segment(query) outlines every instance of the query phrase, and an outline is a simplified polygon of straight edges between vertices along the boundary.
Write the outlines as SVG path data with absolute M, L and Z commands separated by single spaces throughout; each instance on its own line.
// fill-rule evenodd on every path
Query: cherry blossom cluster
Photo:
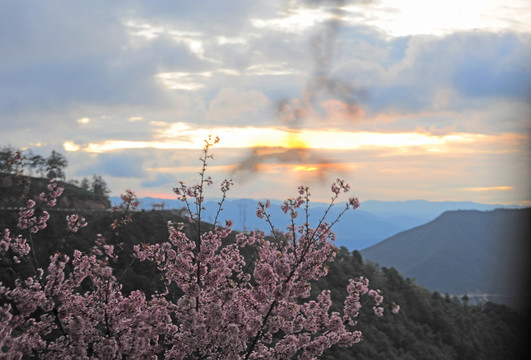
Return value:
M 11 258 L 15 263 L 20 263 L 20 259 L 28 255 L 31 249 L 25 238 L 20 235 L 13 237 L 8 229 L 4 229 L 4 233 L 0 242 L 0 254 L 6 254 L 11 250 L 13 254 Z
M 50 216 L 47 211 L 42 211 L 42 214 L 38 216 L 35 216 L 35 201 L 29 199 L 27 203 L 26 207 L 20 209 L 17 227 L 21 229 L 30 229 L 31 233 L 35 233 L 43 229 L 47 226 L 47 222 Z
M 339 219 L 326 219 L 328 211 L 341 192 L 347 192 L 350 186 L 340 179 L 332 185 L 332 202 L 321 220 L 314 226 L 309 225 L 310 195 L 308 187 L 299 187 L 299 196 L 285 201 L 282 209 L 292 220 L 285 232 L 274 228 L 269 212 L 270 202 L 258 203 L 257 216 L 269 223 L 272 231 L 270 235 L 257 231 L 232 235 L 232 222 L 207 226 L 201 222 L 204 186 L 210 186 L 213 182 L 205 173 L 210 146 L 216 143 L 219 139 L 207 141 L 201 160 L 203 165 L 199 184 L 188 187 L 184 183 L 175 191 L 191 210 L 189 224 L 169 221 L 167 225 L 168 237 L 164 242 L 134 245 L 133 256 L 136 261 L 154 263 L 161 276 L 163 291 L 148 295 L 141 288 L 125 293 L 120 282 L 121 276 L 113 267 L 119 255 L 102 235 L 98 235 L 93 247 L 87 253 L 76 250 L 71 254 L 54 253 L 45 269 L 34 265 L 34 275 L 17 278 L 14 285 L 0 284 L 0 358 L 13 359 L 29 358 L 52 359 L 200 359 L 315 359 L 332 346 L 350 346 L 362 340 L 362 333 L 355 328 L 365 303 L 371 304 L 373 313 L 380 317 L 384 312 L 382 291 L 369 288 L 369 280 L 363 277 L 350 280 L 342 311 L 332 311 L 331 293 L 327 289 L 312 297 L 312 282 L 327 274 L 327 264 L 334 260 L 337 250 L 333 243 L 335 237 L 331 228 Z M 20 234 L 14 235 L 6 228 L 0 243 L 0 255 L 22 261 L 27 260 L 32 250 L 23 235 L 37 237 L 41 228 L 19 227 Z M 85 226 L 87 221 L 77 214 L 67 216 L 67 227 L 72 234 Z M 35 204 L 29 203 L 19 214 L 22 223 L 34 217 Z M 124 210 L 136 206 L 136 197 L 131 190 L 122 196 Z M 219 203 L 219 210 L 232 183 L 228 180 L 221 183 L 223 198 Z M 307 220 L 300 226 L 293 222 L 301 211 Z M 359 203 L 349 199 L 342 214 Z M 393 303 L 392 314 L 399 311 L 399 306 Z
M 131 189 L 127 189 L 125 194 L 121 194 L 121 198 L 122 202 L 119 206 L 114 206 L 112 209 L 113 212 L 119 212 L 122 214 L 116 219 L 115 219 L 111 225 L 111 227 L 117 235 L 119 233 L 121 228 L 126 225 L 132 221 L 130 214 L 131 211 L 136 211 L 140 205 L 140 201 L 136 195 Z
M 377 290 L 369 290 L 367 278 L 349 284 L 349 297 L 345 303 L 343 314 L 329 311 L 332 304 L 329 291 L 324 291 L 313 300 L 309 300 L 312 281 L 327 274 L 326 264 L 334 259 L 336 249 L 328 240 L 330 231 L 323 221 L 320 230 L 313 229 L 303 230 L 296 241 L 290 242 L 290 232 L 285 233 L 283 239 L 267 238 L 263 232 L 240 233 L 236 235 L 236 243 L 226 242 L 231 230 L 227 228 L 218 228 L 201 234 L 200 247 L 183 232 L 168 223 L 169 241 L 161 244 L 135 246 L 136 257 L 141 261 L 153 261 L 162 272 L 167 290 L 175 284 L 184 294 L 168 313 L 169 319 L 174 319 L 168 326 L 176 323 L 181 325 L 172 334 L 178 341 L 167 354 L 201 354 L 212 358 L 221 351 L 225 359 L 269 359 L 314 358 L 333 345 L 349 346 L 362 340 L 361 333 L 352 329 L 359 314 L 362 297 L 370 292 L 375 306 L 380 305 L 383 299 Z M 244 258 L 240 250 L 246 247 L 254 250 L 253 260 Z
M 63 187 L 53 180 L 47 185 L 47 192 L 42 192 L 38 197 L 39 205 L 34 199 L 28 199 L 25 206 L 20 208 L 18 217 L 17 228 L 27 232 L 26 236 L 20 234 L 12 235 L 10 229 L 4 229 L 2 238 L 0 241 L 0 253 L 4 259 L 11 260 L 16 264 L 20 263 L 32 250 L 32 235 L 46 228 L 50 215 L 48 211 L 42 209 L 43 206 L 53 207 L 56 205 L 57 199 L 62 193 Z M 29 190 L 26 183 L 24 191 L 25 198 Z M 33 266 L 37 265 L 36 259 L 33 253 Z M 21 161 L 21 158 L 15 156 L 12 161 Z
M 397 304 L 393 302 L 392 301 L 391 308 L 391 312 L 394 314 L 398 314 L 400 310 L 400 306 Z
M 64 187 L 60 185 L 57 181 L 53 180 L 51 180 L 49 184 L 47 186 L 48 191 L 40 193 L 39 198 L 41 202 L 46 204 L 50 207 L 54 207 L 55 206 L 57 202 L 57 198 L 59 198 L 63 192 L 64 191 Z
M 256 216 L 261 219 L 263 219 L 266 215 L 266 209 L 270 208 L 271 204 L 270 200 L 267 200 L 265 204 L 261 202 L 258 202 L 258 206 L 256 212 Z
M 179 181 L 180 187 L 175 187 L 173 190 L 176 195 L 178 200 L 186 201 L 189 198 L 198 198 L 200 193 L 201 185 L 199 184 L 195 184 L 192 186 L 187 186 L 184 181 Z M 211 185 L 210 178 L 208 178 L 204 180 L 207 185 Z
M 74 233 L 78 232 L 81 228 L 86 227 L 88 224 L 85 219 L 78 214 L 74 214 L 66 216 L 67 224 L 67 229 L 72 232 Z
M 126 193 L 121 195 L 121 199 L 123 203 L 127 205 L 132 210 L 136 210 L 140 206 L 140 202 L 137 197 L 135 193 L 131 190 L 129 189 L 124 192 Z
M 335 195 L 339 195 L 341 191 L 346 192 L 348 192 L 350 189 L 350 185 L 343 180 L 339 178 L 331 185 L 331 189 L 332 191 Z
M 31 233 L 35 233 L 42 229 L 46 228 L 50 215 L 46 210 L 41 210 L 42 206 L 46 205 L 53 208 L 56 204 L 64 189 L 58 182 L 51 180 L 47 186 L 47 191 L 40 193 L 39 198 L 40 203 L 37 208 L 36 203 L 33 199 L 27 199 L 26 206 L 20 209 L 17 227 L 20 229 L 29 229 Z

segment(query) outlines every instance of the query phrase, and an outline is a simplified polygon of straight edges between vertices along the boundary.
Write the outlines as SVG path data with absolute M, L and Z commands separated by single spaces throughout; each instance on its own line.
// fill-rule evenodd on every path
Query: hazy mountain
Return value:
M 410 217 L 428 220 L 432 220 L 436 217 L 447 211 L 462 210 L 475 210 L 486 211 L 501 208 L 516 208 L 519 206 L 507 206 L 499 204 L 483 204 L 470 201 L 434 201 L 418 200 L 396 201 L 387 201 L 370 200 L 362 202 L 363 210 L 386 217 Z
M 434 220 L 424 225 L 400 233 L 362 251 L 363 256 L 378 263 L 382 266 L 393 267 L 406 276 L 415 278 L 417 283 L 430 289 L 453 294 L 485 294 L 509 297 L 524 292 L 524 278 L 527 279 L 527 256 L 529 248 L 529 224 L 531 208 L 525 209 L 500 209 L 486 212 L 476 211 L 454 211 L 446 212 Z
M 350 249 L 362 249 L 374 244 L 390 236 L 406 229 L 412 224 L 417 225 L 426 221 L 412 218 L 409 222 L 405 221 L 403 225 L 391 217 L 390 221 L 383 217 L 360 210 L 355 211 L 348 211 L 334 227 L 337 237 L 336 246 L 345 246 Z M 267 233 L 271 232 L 271 227 L 264 219 L 260 219 L 256 216 L 257 200 L 247 199 L 228 199 L 223 205 L 223 209 L 218 218 L 219 223 L 224 224 L 225 220 L 230 220 L 234 222 L 233 228 L 240 231 L 261 230 Z M 272 202 L 269 212 L 272 222 L 277 229 L 285 230 L 289 223 L 289 217 L 281 211 L 280 202 Z M 165 209 L 182 208 L 182 201 L 150 198 L 142 198 L 142 209 L 152 209 L 152 204 L 159 204 L 164 202 Z M 205 201 L 205 210 L 202 215 L 203 221 L 214 222 L 218 206 L 215 200 Z M 310 212 L 310 224 L 316 224 L 325 212 L 327 204 L 321 203 L 313 203 Z M 330 210 L 328 218 L 331 222 L 340 211 L 344 209 L 344 205 L 338 204 Z M 110 198 L 113 204 L 119 203 L 119 198 Z M 299 223 L 303 221 L 303 209 L 300 213 Z
M 337 236 L 336 246 L 345 246 L 350 249 L 362 249 L 405 229 L 405 227 L 392 223 L 378 216 L 359 210 L 346 212 L 338 223 L 333 228 Z M 255 216 L 257 204 L 256 200 L 227 200 L 223 206 L 223 212 L 220 216 L 220 220 L 230 219 L 234 220 L 234 228 L 240 230 L 252 230 L 259 229 L 267 232 L 271 230 L 270 225 L 264 220 Z M 280 205 L 272 204 L 269 210 L 274 227 L 285 230 L 289 223 L 289 217 L 281 211 Z M 316 225 L 326 210 L 325 204 L 313 204 L 310 210 L 310 224 Z M 215 215 L 216 202 L 207 202 L 206 206 L 207 210 L 205 220 L 212 221 Z M 343 204 L 332 207 L 327 217 L 332 222 L 344 208 Z M 300 208 L 298 222 L 302 223 L 304 219 L 304 210 Z
M 482 204 L 471 202 L 432 202 L 421 200 L 386 202 L 370 200 L 362 203 L 359 210 L 347 212 L 340 222 L 334 227 L 337 237 L 337 246 L 345 246 L 350 249 L 364 249 L 400 232 L 426 223 L 448 210 L 468 209 L 483 210 L 490 210 L 503 206 Z M 218 220 L 222 222 L 227 219 L 234 220 L 234 230 L 257 230 L 270 231 L 269 225 L 263 220 L 256 217 L 256 208 L 258 200 L 250 199 L 228 199 L 224 204 L 222 212 Z M 141 208 L 147 210 L 152 209 L 152 204 L 164 203 L 166 209 L 183 208 L 183 202 L 176 200 L 149 198 L 141 198 Z M 284 229 L 288 224 L 287 218 L 280 209 L 281 201 L 273 201 L 270 210 L 273 223 L 277 228 Z M 217 207 L 217 200 L 210 200 L 206 202 L 206 210 L 202 217 L 206 221 L 213 221 L 216 215 Z M 319 219 L 325 211 L 327 203 L 312 203 L 311 214 L 312 223 Z M 343 209 L 343 205 L 337 205 L 330 211 L 330 218 L 334 218 L 337 213 Z M 111 196 L 111 203 L 116 204 L 121 202 L 120 198 Z

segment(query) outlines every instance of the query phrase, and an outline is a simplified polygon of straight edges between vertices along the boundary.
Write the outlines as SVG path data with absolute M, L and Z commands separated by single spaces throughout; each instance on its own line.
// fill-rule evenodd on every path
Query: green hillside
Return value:
M 12 174 L 0 173 L 0 208 L 19 207 L 25 205 L 23 198 L 32 199 L 37 200 L 41 192 L 45 191 L 49 181 L 48 179 L 28 176 L 19 176 Z M 80 209 L 103 210 L 111 208 L 110 200 L 105 196 L 99 195 L 71 184 L 60 182 L 65 189 L 63 195 L 58 199 L 57 208 L 64 209 Z
M 362 251 L 363 256 L 384 266 L 393 266 L 408 277 L 415 278 L 417 283 L 430 289 L 453 294 L 497 294 L 498 299 L 515 304 L 514 296 L 520 297 L 527 292 L 527 260 L 529 232 L 529 223 L 531 209 L 500 209 L 486 212 L 476 211 L 448 211 L 429 223 L 400 233 Z

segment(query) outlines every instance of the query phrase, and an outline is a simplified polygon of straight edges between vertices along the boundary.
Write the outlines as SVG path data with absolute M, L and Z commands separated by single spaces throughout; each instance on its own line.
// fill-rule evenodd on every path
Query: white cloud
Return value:
M 161 26 L 156 26 L 143 22 L 132 20 L 124 21 L 124 25 L 128 28 L 130 35 L 146 39 L 147 40 L 152 40 L 158 37 L 165 32 L 164 28 Z
M 127 119 L 131 122 L 134 122 L 143 120 L 144 118 L 141 116 L 132 116 L 134 117 L 130 117 Z
M 249 40 L 245 37 L 241 36 L 234 37 L 218 36 L 216 39 L 218 45 L 233 44 L 247 44 Z
M 461 31 L 479 30 L 496 32 L 508 30 L 531 33 L 531 3 L 527 0 L 455 0 L 437 1 L 415 0 L 384 0 L 367 5 L 350 5 L 343 8 L 347 13 L 347 21 L 353 24 L 361 23 L 379 28 L 390 37 L 394 37 L 425 34 L 442 36 Z
M 155 75 L 156 78 L 162 82 L 167 89 L 174 90 L 181 90 L 192 91 L 202 89 L 205 85 L 205 79 L 211 77 L 213 73 L 207 72 L 194 73 L 178 72 L 167 72 L 165 73 L 160 73 Z
M 254 18 L 250 19 L 250 23 L 256 28 L 264 30 L 280 31 L 290 33 L 300 33 L 306 31 L 314 26 L 332 18 L 329 12 L 322 8 L 310 8 L 300 7 L 286 11 L 279 12 L 277 17 L 268 19 Z
M 256 64 L 249 66 L 244 70 L 247 75 L 260 76 L 272 76 L 295 75 L 300 74 L 300 71 L 296 69 L 291 67 L 287 63 L 269 64 L 259 63 L 261 64 Z
M 81 148 L 80 146 L 71 141 L 65 141 L 63 144 L 63 148 L 68 152 L 75 152 L 80 150 Z
M 86 117 L 81 117 L 83 118 L 78 118 L 77 121 L 79 124 L 89 124 L 91 120 L 90 118 Z

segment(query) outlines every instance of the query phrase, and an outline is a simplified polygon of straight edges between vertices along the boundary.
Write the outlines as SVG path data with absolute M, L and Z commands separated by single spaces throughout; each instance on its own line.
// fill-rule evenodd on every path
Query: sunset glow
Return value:
M 293 167 L 293 171 L 315 171 L 319 169 L 319 167 L 317 166 L 299 165 Z
M 515 188 L 512 186 L 495 186 L 491 187 L 477 187 L 463 188 L 459 190 L 468 191 L 478 192 L 495 191 L 505 191 L 512 190 Z
M 217 128 L 209 129 L 193 128 L 188 125 L 180 123 L 169 126 L 158 134 L 157 140 L 145 141 L 107 140 L 99 143 L 77 144 L 71 141 L 64 142 L 63 146 L 66 151 L 82 151 L 99 153 L 118 150 L 151 148 L 156 149 L 197 149 L 201 147 L 204 139 L 211 134 L 215 134 L 221 138 L 218 148 L 244 148 L 263 147 L 298 148 L 346 150 L 389 148 L 394 148 L 403 151 L 414 151 L 451 152 L 458 146 L 489 144 L 496 143 L 510 145 L 515 142 L 528 140 L 524 135 L 510 134 L 493 135 L 462 133 L 452 133 L 445 135 L 435 135 L 427 133 L 411 132 L 384 133 L 378 132 L 363 132 L 331 130 L 301 130 L 296 132 L 292 130 L 279 128 L 257 128 L 253 127 L 237 128 Z

